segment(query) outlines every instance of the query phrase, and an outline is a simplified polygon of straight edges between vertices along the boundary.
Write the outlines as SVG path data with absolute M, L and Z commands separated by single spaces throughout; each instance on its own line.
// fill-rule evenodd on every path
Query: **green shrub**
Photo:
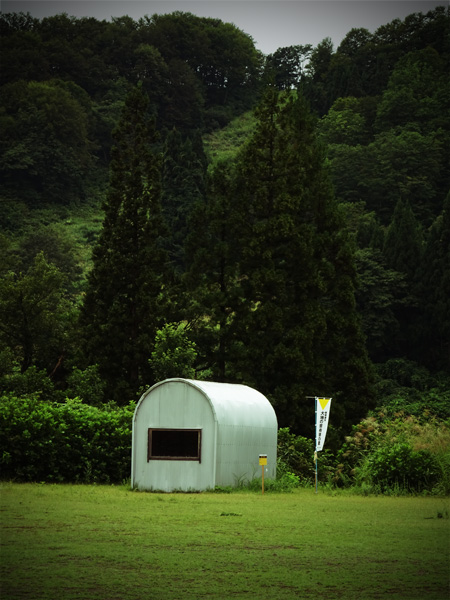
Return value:
M 431 490 L 438 480 L 440 475 L 440 469 L 435 457 L 427 450 L 414 451 L 408 443 L 400 442 L 389 446 L 381 446 L 369 455 L 363 469 L 356 469 L 357 480 L 362 481 L 362 472 L 368 480 L 366 482 L 378 487 L 382 493 L 394 487 L 409 491 L 418 492 L 425 490 Z
M 450 429 L 447 423 L 443 422 L 426 411 L 419 418 L 400 411 L 391 416 L 383 411 L 376 416 L 371 416 L 352 428 L 352 435 L 346 437 L 343 445 L 337 455 L 337 464 L 333 479 L 335 486 L 354 487 L 365 492 L 390 493 L 394 490 L 399 493 L 426 491 L 430 493 L 447 494 L 450 489 Z
M 106 385 L 99 375 L 98 365 L 92 365 L 83 370 L 75 367 L 67 378 L 68 387 L 66 391 L 67 398 L 80 398 L 85 402 L 91 405 L 97 406 L 101 405 L 104 399 L 104 392 Z
M 314 480 L 314 444 L 312 440 L 291 433 L 288 427 L 279 429 L 278 433 L 277 454 L 277 478 L 281 479 L 284 475 L 289 473 L 295 475 L 302 483 L 306 481 L 311 482 Z
M 41 400 L 39 396 L 21 397 L 4 395 L 0 400 L 0 463 L 3 479 L 23 481 L 74 482 L 99 483 L 120 482 L 129 475 L 131 455 L 131 431 L 134 406 L 131 404 L 125 408 L 95 407 L 84 404 L 78 399 L 70 399 L 61 404 Z
M 300 485 L 300 477 L 290 472 L 285 472 L 279 477 L 275 480 L 274 491 L 291 491 Z
M 357 466 L 361 464 L 372 448 L 377 445 L 378 441 L 385 430 L 373 416 L 363 420 L 358 424 L 352 427 L 352 431 L 350 436 L 346 436 L 343 444 L 336 457 L 336 466 L 332 481 L 336 486 L 351 486 L 354 482 L 355 470 Z
M 298 479 L 297 485 L 306 486 L 314 484 L 315 478 L 314 445 L 314 441 L 310 439 L 291 433 L 288 427 L 279 429 L 278 433 L 277 456 L 277 480 L 281 481 L 284 477 L 288 481 L 291 476 Z M 325 450 L 318 453 L 318 477 L 319 481 L 326 482 L 332 477 L 335 469 L 335 460 L 334 455 L 330 450 Z
M 450 447 L 448 446 L 445 452 L 441 452 L 435 455 L 436 460 L 440 470 L 440 478 L 436 483 L 433 491 L 440 495 L 450 495 Z
M 31 366 L 22 373 L 19 366 L 15 364 L 11 368 L 8 373 L 5 373 L 0 376 L 0 389 L 4 392 L 13 394 L 18 397 L 25 396 L 38 396 L 46 400 L 57 401 L 64 402 L 64 394 L 59 390 L 55 389 L 55 385 L 44 369 L 40 369 L 34 365 Z

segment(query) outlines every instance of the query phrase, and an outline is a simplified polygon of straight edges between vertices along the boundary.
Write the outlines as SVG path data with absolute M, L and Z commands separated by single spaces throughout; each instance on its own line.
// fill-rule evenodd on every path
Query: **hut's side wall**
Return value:
M 144 490 L 167 491 L 199 491 L 213 488 L 215 484 L 216 437 L 216 425 L 210 403 L 201 391 L 181 381 L 167 381 L 152 388 L 140 402 L 134 419 L 133 430 L 132 486 Z M 148 428 L 179 429 L 202 429 L 201 461 L 173 460 L 147 460 L 148 442 Z
M 259 454 L 267 454 L 267 465 L 265 469 L 265 477 L 273 479 L 276 477 L 277 439 L 277 428 L 259 428 L 244 426 L 238 426 L 220 425 L 218 429 L 217 444 L 216 485 L 235 486 L 261 476 L 262 468 L 259 464 Z
M 278 426 L 275 411 L 266 397 L 256 390 L 243 385 L 211 382 L 195 382 L 196 386 L 203 390 L 211 399 L 217 418 L 217 448 L 216 471 L 216 485 L 227 486 L 236 486 L 241 482 L 250 481 L 256 477 L 260 477 L 262 473 L 262 468 L 259 464 L 259 454 L 267 454 L 267 465 L 265 469 L 265 477 L 274 479 L 276 475 L 277 443 L 277 434 Z

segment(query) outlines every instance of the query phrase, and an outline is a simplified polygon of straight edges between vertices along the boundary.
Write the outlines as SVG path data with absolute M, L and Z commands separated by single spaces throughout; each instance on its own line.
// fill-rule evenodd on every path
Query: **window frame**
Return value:
M 174 428 L 148 427 L 147 446 L 147 463 L 154 460 L 159 461 L 163 460 L 166 461 L 184 461 L 197 462 L 201 465 L 202 435 L 202 428 Z M 197 433 L 197 456 L 168 456 L 154 455 L 152 454 L 153 434 L 154 431 L 177 432 L 184 432 Z

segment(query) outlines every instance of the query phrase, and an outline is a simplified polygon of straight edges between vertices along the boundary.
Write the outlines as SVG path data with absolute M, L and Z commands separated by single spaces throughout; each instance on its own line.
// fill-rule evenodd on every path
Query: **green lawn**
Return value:
M 257 600 L 308 599 L 367 599 L 444 600 L 448 598 L 449 572 L 449 499 L 430 497 L 362 497 L 301 490 L 288 494 L 265 493 L 199 494 L 156 494 L 132 492 L 121 486 L 99 486 L 24 484 L 3 484 L 1 488 L 2 530 L 1 539 L 2 599 L 65 600 L 141 600 L 253 598 Z

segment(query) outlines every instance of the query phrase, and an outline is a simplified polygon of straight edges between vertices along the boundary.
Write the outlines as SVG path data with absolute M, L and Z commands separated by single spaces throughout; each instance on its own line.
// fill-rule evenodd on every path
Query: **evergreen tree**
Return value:
M 389 357 L 390 341 L 399 334 L 400 326 L 396 316 L 403 309 L 406 287 L 405 276 L 395 270 L 386 268 L 385 262 L 381 251 L 373 248 L 364 248 L 357 251 L 356 257 L 358 272 L 358 286 L 356 294 L 357 308 L 362 320 L 363 330 L 366 337 L 366 346 L 373 362 L 382 362 Z
M 405 274 L 410 281 L 411 281 L 419 265 L 422 253 L 422 237 L 420 229 L 409 202 L 399 199 L 395 208 L 393 218 L 386 235 L 383 251 L 386 262 L 389 268 L 394 269 Z
M 450 372 L 450 230 L 450 194 L 448 194 L 444 204 L 442 215 L 435 222 L 431 229 L 428 241 L 416 279 L 420 300 L 420 314 L 417 322 L 419 335 L 418 342 L 415 346 L 416 352 L 416 359 L 433 371 L 444 370 Z
M 207 186 L 206 197 L 197 204 L 190 220 L 191 233 L 188 239 L 187 254 L 189 261 L 189 270 L 185 277 L 186 288 L 189 296 L 188 313 L 199 352 L 199 370 L 203 373 L 208 370 L 214 380 L 227 381 L 241 380 L 233 368 L 242 350 L 242 342 L 236 335 L 236 325 L 243 303 L 241 281 L 239 275 L 240 246 L 245 220 L 245 209 L 240 203 L 233 186 L 233 172 L 231 166 L 220 162 L 207 178 Z
M 237 171 L 237 193 L 248 214 L 242 249 L 241 274 L 247 310 L 242 323 L 241 338 L 245 343 L 245 357 L 241 364 L 241 370 L 248 382 L 269 395 L 275 406 L 280 424 L 290 426 L 303 433 L 312 434 L 314 420 L 311 416 L 311 405 L 306 396 L 315 394 L 335 396 L 334 425 L 344 425 L 363 416 L 372 397 L 371 384 L 371 370 L 355 306 L 356 275 L 353 256 L 323 163 L 322 153 L 315 140 L 314 123 L 303 99 L 288 94 L 280 101 L 278 93 L 272 88 L 268 92 L 258 110 L 258 124 L 255 134 L 241 156 Z
M 410 358 L 414 355 L 414 343 L 416 322 L 418 314 L 418 300 L 414 281 L 416 272 L 419 267 L 423 250 L 422 245 L 422 237 L 420 229 L 408 201 L 400 199 L 395 208 L 393 218 L 386 234 L 383 250 L 385 261 L 388 268 L 403 274 L 405 283 L 405 290 L 401 305 L 396 307 L 395 313 L 399 326 L 397 330 L 392 329 L 388 348 L 395 356 L 404 356 Z
M 89 278 L 89 287 L 84 301 L 82 321 L 85 329 L 87 358 L 90 364 L 99 363 L 101 376 L 107 381 L 106 397 L 125 404 L 138 393 L 139 386 L 152 383 L 149 360 L 158 328 L 162 325 L 164 316 L 162 299 L 168 288 L 166 255 L 162 248 L 162 240 L 165 233 L 160 204 L 160 159 L 150 148 L 155 139 L 154 127 L 147 117 L 148 100 L 138 86 L 128 95 L 119 125 L 114 133 L 115 145 L 112 151 L 110 189 L 104 206 L 105 216 L 102 231 L 93 257 L 94 265 Z
M 195 204 L 201 200 L 205 192 L 206 161 L 201 138 L 198 132 L 191 137 L 183 138 L 177 130 L 173 129 L 166 138 L 162 169 L 162 194 L 161 201 L 163 213 L 169 231 L 167 252 L 177 272 L 182 273 L 186 270 L 185 257 L 185 246 L 188 233 L 188 224 L 189 216 Z

